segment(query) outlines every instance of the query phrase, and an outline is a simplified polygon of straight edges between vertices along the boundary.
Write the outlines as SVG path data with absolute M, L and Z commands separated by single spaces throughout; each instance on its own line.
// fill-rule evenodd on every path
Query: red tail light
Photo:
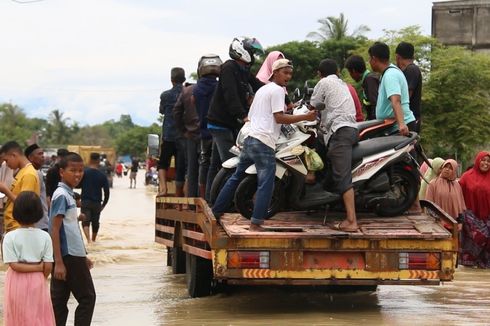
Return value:
M 422 270 L 439 270 L 441 263 L 440 253 L 399 253 L 399 269 Z
M 270 256 L 269 251 L 228 251 L 227 260 L 227 267 L 230 269 L 267 269 L 269 268 Z

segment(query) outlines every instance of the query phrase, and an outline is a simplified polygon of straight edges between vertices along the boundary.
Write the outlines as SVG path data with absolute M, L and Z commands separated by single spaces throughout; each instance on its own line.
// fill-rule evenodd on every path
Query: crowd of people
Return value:
M 368 49 L 370 70 L 362 56 L 352 55 L 345 61 L 345 66 L 357 89 L 342 80 L 338 65 L 334 60 L 326 58 L 318 64 L 319 81 L 315 87 L 310 102 L 310 112 L 302 116 L 288 114 L 293 107 L 286 88 L 294 70 L 293 63 L 279 51 L 270 52 L 255 76 L 250 72 L 256 55 L 265 53 L 256 38 L 238 37 L 233 40 L 229 48 L 230 59 L 223 63 L 217 54 L 205 54 L 198 62 L 198 80 L 196 84 L 185 84 L 185 71 L 178 67 L 171 70 L 172 89 L 162 92 L 159 111 L 164 117 L 159 164 L 160 194 L 167 194 L 168 171 L 173 157 L 175 165 L 176 196 L 204 197 L 209 203 L 211 186 L 221 163 L 232 157 L 229 150 L 234 145 L 240 128 L 247 122 L 249 130 L 242 149 L 236 171 L 227 181 L 211 207 L 217 221 L 230 205 L 236 188 L 245 175 L 245 169 L 252 164 L 256 165 L 258 182 L 254 209 L 249 230 L 261 231 L 273 190 L 275 163 L 274 151 L 281 125 L 303 120 L 319 119 L 322 136 L 317 138 L 326 153 L 323 157 L 331 179 L 331 189 L 342 196 L 347 218 L 333 227 L 348 232 L 358 231 L 350 166 L 353 146 L 359 141 L 355 122 L 374 119 L 395 118 L 397 131 L 402 135 L 408 135 L 410 131 L 420 132 L 422 125 L 421 110 L 422 74 L 414 59 L 415 49 L 408 41 L 399 43 L 395 51 L 395 64 L 390 62 L 390 49 L 386 43 L 376 42 Z M 463 264 L 482 266 L 489 263 L 490 233 L 487 223 L 490 197 L 485 189 L 490 187 L 485 169 L 487 158 L 482 154 L 472 168 L 457 181 L 457 161 L 435 158 L 430 169 L 424 171 L 427 183 L 422 179 L 418 197 L 410 212 L 420 212 L 419 198 L 433 201 L 455 218 L 469 220 L 464 224 L 461 260 Z M 479 229 L 480 240 L 474 240 L 475 228 Z M 326 107 L 320 113 L 314 109 L 319 104 Z M 478 191 L 473 190 L 478 183 Z M 476 248 L 482 249 L 478 255 Z
M 68 299 L 72 293 L 79 304 L 75 312 L 75 325 L 90 325 L 95 305 L 96 295 L 90 271 L 93 265 L 88 257 L 80 227 L 80 221 L 87 242 L 96 241 L 100 223 L 100 215 L 109 200 L 109 182 L 106 174 L 101 169 L 101 154 L 92 152 L 87 167 L 79 154 L 62 149 L 58 150 L 56 159 L 44 178 L 41 171 L 44 161 L 44 151 L 39 145 L 33 144 L 23 149 L 16 141 L 9 141 L 0 148 L 0 192 L 4 195 L 0 200 L 3 216 L 2 248 L 3 260 L 9 267 L 6 272 L 3 316 L 5 325 L 65 325 L 68 317 Z M 46 279 L 52 274 L 49 289 Z M 81 194 L 75 193 L 74 188 L 81 188 Z

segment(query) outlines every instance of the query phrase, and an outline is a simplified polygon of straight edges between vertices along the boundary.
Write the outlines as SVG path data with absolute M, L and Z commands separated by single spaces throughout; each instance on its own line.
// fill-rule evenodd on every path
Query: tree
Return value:
M 305 81 L 316 78 L 318 65 L 322 58 L 322 54 L 320 48 L 314 42 L 308 41 L 299 42 L 298 40 L 286 43 L 277 45 L 267 48 L 266 51 L 268 53 L 275 50 L 280 51 L 285 55 L 285 57 L 291 60 L 294 66 L 293 79 L 289 82 L 288 89 L 293 91 L 296 87 L 302 89 Z M 262 62 L 256 63 L 259 67 Z
M 424 86 L 423 115 L 422 134 L 425 146 L 436 155 L 444 157 L 454 156 L 464 162 L 471 162 L 476 151 L 488 144 L 488 136 L 490 116 L 490 92 L 488 88 L 490 84 L 490 57 L 485 54 L 478 54 L 459 47 L 449 47 L 434 50 L 431 63 L 431 71 L 427 82 Z
M 49 141 L 53 144 L 59 145 L 68 143 L 71 135 L 70 131 L 70 127 L 68 123 L 70 119 L 63 117 L 64 113 L 57 109 L 54 109 L 49 115 L 48 120 L 49 124 L 47 129 L 47 133 Z
M 38 132 L 33 127 L 29 120 L 26 116 L 22 109 L 16 105 L 10 104 L 2 104 L 0 107 L 0 144 L 3 144 L 8 141 L 16 141 L 22 146 L 26 145 L 28 139 L 30 139 L 33 133 Z
M 158 134 L 161 130 L 159 126 L 155 123 L 148 127 L 136 126 L 132 128 L 125 133 L 120 135 L 116 141 L 116 150 L 120 155 L 124 154 L 128 154 L 134 156 L 145 157 L 147 145 L 148 134 Z
M 320 43 L 329 40 L 342 40 L 348 37 L 354 38 L 363 37 L 363 34 L 371 30 L 367 25 L 360 25 L 356 28 L 352 34 L 348 35 L 348 21 L 342 12 L 339 17 L 328 16 L 328 17 L 319 19 L 318 22 L 321 25 L 318 31 L 311 32 L 307 34 L 307 38 L 312 38 L 320 42 Z

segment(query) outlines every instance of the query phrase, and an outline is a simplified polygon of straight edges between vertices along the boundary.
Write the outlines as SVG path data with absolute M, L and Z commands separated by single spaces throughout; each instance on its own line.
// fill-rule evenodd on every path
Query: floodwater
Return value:
M 490 271 L 465 268 L 458 268 L 455 281 L 436 287 L 410 286 L 380 286 L 376 292 L 340 294 L 326 293 L 323 289 L 299 288 L 244 287 L 228 289 L 227 292 L 204 298 L 188 298 L 184 275 L 172 275 L 170 268 L 165 266 L 166 252 L 163 246 L 154 243 L 154 189 L 147 188 L 142 184 L 143 174 L 142 170 L 138 175 L 137 189 L 129 189 L 129 181 L 127 177 L 120 179 L 115 178 L 110 201 L 102 216 L 99 242 L 88 246 L 89 256 L 96 262 L 92 273 L 97 293 L 97 301 L 92 325 L 135 325 L 139 326 L 154 325 L 372 325 L 490 325 Z M 71 298 L 69 324 L 73 326 L 73 312 L 77 303 Z M 3 301 L 4 266 L 0 273 L 0 297 Z

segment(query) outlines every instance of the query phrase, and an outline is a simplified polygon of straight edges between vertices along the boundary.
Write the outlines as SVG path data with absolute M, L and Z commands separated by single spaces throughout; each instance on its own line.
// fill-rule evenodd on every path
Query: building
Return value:
M 436 38 L 442 43 L 448 45 L 458 45 L 467 47 L 472 50 L 486 52 L 490 53 L 490 0 L 465 0 L 461 1 L 449 1 L 433 2 L 432 13 L 432 36 Z

